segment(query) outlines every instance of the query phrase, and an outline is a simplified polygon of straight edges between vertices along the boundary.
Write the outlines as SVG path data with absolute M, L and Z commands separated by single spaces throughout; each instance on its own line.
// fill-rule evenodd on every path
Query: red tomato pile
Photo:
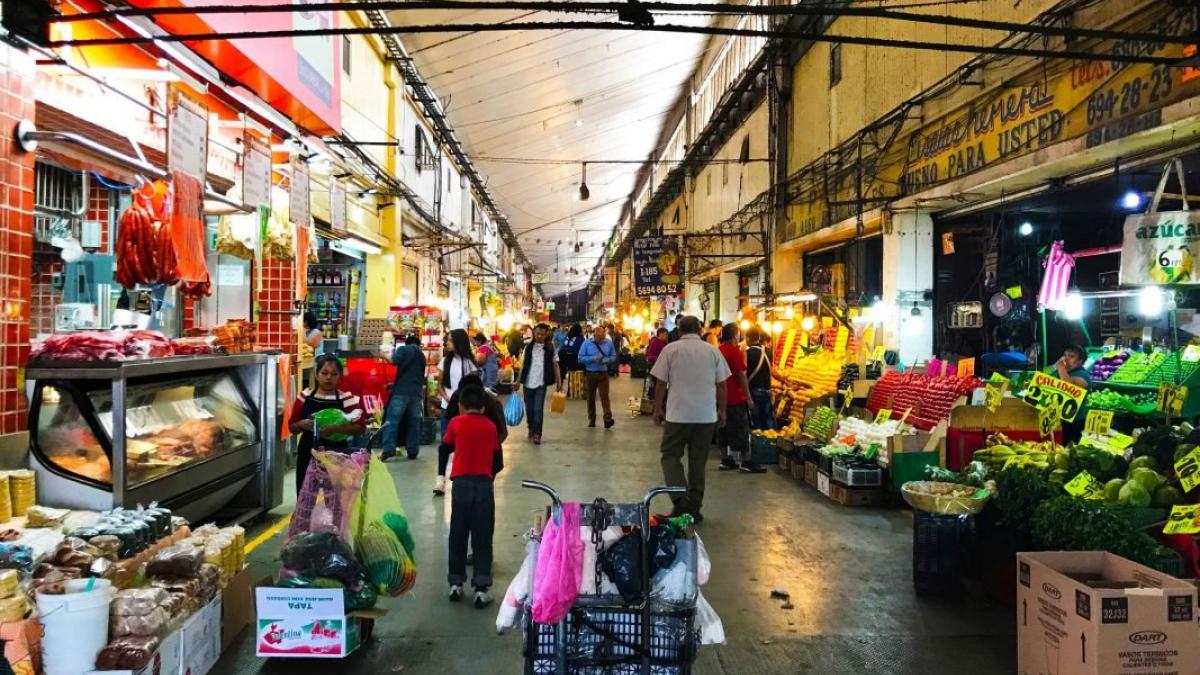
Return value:
M 983 384 L 977 378 L 939 377 L 921 374 L 888 372 L 875 385 L 868 400 L 867 408 L 874 413 L 884 408 L 891 408 L 894 417 L 911 408 L 907 422 L 917 428 L 925 430 L 931 429 L 949 416 L 951 408 L 957 399 Z

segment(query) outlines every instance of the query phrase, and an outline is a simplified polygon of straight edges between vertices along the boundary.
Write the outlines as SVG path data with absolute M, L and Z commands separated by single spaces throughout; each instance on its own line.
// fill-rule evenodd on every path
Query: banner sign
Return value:
M 1200 283 L 1200 279 L 1195 270 L 1195 256 L 1193 247 L 1200 243 L 1200 211 L 1169 211 L 1153 213 L 1130 215 L 1125 220 L 1121 255 L 1120 280 L 1121 285 L 1134 285 L 1195 284 Z
M 636 297 L 646 297 L 658 295 L 676 295 L 682 290 L 683 272 L 683 259 L 680 253 L 680 243 L 678 237 L 643 237 L 635 239 L 633 248 L 634 286 Z

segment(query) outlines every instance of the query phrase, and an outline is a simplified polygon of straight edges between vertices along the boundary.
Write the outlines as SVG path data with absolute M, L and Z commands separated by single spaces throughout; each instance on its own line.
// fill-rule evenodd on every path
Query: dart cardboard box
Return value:
M 1019 675 L 1145 675 L 1165 673 L 1200 675 L 1200 629 L 1197 622 L 1197 586 L 1107 552 L 1082 552 L 1018 553 L 1017 623 Z

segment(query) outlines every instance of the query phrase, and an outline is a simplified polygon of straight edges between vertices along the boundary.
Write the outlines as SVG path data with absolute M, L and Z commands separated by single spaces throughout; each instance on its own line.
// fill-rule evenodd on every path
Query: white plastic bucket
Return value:
M 41 647 L 45 675 L 78 675 L 95 669 L 96 657 L 108 641 L 109 606 L 111 594 L 111 581 L 96 578 L 91 591 L 85 591 L 91 579 L 79 579 L 66 581 L 66 593 L 61 595 L 37 594 L 39 618 L 43 631 Z

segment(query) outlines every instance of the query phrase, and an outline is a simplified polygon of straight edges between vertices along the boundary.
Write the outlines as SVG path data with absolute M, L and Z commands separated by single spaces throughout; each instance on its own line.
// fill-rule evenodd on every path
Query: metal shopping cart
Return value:
M 596 569 L 583 572 L 596 574 L 596 591 L 601 594 L 600 533 L 611 526 L 640 527 L 642 576 L 641 602 L 635 605 L 627 604 L 620 595 L 580 595 L 564 620 L 554 625 L 534 623 L 528 605 L 525 611 L 524 651 L 526 675 L 689 675 L 699 644 L 699 632 L 695 620 L 695 602 L 666 604 L 651 598 L 650 503 L 656 495 L 686 492 L 682 487 L 659 487 L 649 490 L 640 503 L 611 504 L 600 498 L 582 506 L 581 522 L 593 528 L 593 545 L 597 547 Z M 552 499 L 551 517 L 560 512 L 563 503 L 554 488 L 539 482 L 524 479 L 522 486 L 544 492 Z M 677 555 L 690 555 L 690 585 L 696 589 L 696 539 L 676 539 L 683 544 Z

